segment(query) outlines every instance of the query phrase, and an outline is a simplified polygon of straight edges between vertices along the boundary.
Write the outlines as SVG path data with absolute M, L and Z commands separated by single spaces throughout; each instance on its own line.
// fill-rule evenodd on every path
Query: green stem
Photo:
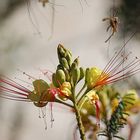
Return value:
M 86 140 L 85 136 L 85 132 L 84 128 L 81 117 L 79 108 L 78 108 L 75 95 L 75 89 L 73 89 L 73 101 L 75 112 L 77 123 L 79 129 L 80 135 L 81 140 Z
M 85 88 L 86 86 L 86 82 L 78 93 L 76 97 L 76 100 L 78 98 L 81 93 Z
M 58 99 L 55 99 L 55 102 L 60 103 L 67 106 L 71 108 L 73 108 L 75 107 L 71 105 L 62 101 Z
M 88 88 L 80 98 L 77 103 L 78 105 L 80 102 L 86 94 L 89 90 L 90 91 Z

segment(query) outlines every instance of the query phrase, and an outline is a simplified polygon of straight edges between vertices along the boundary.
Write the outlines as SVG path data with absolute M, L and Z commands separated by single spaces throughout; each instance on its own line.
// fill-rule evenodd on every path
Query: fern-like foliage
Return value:
M 107 136 L 112 139 L 114 137 L 118 137 L 116 138 L 124 139 L 118 136 L 117 135 L 117 134 L 121 128 L 123 128 L 127 121 L 126 116 L 130 115 L 125 112 L 125 108 L 126 104 L 125 105 L 124 101 L 120 101 L 118 106 L 112 115 L 109 121 L 108 120 L 107 128 L 106 132 L 107 130 Z
M 130 115 L 126 112 L 126 108 L 129 104 L 130 105 L 134 104 L 132 102 L 133 98 L 131 98 L 132 94 L 128 94 L 126 95 L 125 95 L 119 103 L 115 110 L 112 114 L 110 118 L 110 119 L 105 122 L 106 126 L 106 130 L 99 133 L 98 136 L 105 136 L 109 139 L 107 140 L 113 140 L 111 139 L 116 138 L 124 140 L 125 139 L 117 135 L 118 134 L 120 129 L 124 127 L 125 124 L 126 126 L 127 122 L 127 117 Z

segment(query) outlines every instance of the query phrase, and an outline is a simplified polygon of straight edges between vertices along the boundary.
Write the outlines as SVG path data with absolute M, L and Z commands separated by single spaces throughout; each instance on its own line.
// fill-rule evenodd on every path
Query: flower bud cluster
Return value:
M 72 63 L 72 55 L 70 51 L 66 49 L 60 44 L 59 43 L 57 50 L 59 62 L 59 66 L 58 64 L 57 69 L 55 73 L 53 73 L 52 78 L 53 85 L 58 88 L 59 88 L 60 92 L 59 96 L 58 97 L 64 100 L 66 100 L 67 97 L 68 99 L 71 94 L 71 87 L 74 87 L 80 80 L 84 78 L 85 73 L 83 68 L 78 66 L 79 64 L 79 58 L 76 58 Z

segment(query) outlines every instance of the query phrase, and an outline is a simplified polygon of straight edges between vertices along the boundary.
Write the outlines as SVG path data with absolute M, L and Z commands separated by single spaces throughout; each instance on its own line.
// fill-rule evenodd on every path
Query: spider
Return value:
M 118 23 L 119 25 L 118 17 L 115 16 L 111 17 L 103 18 L 102 21 L 109 21 L 109 26 L 108 26 L 106 31 L 108 32 L 110 28 L 112 29 L 112 33 L 111 34 L 105 42 L 105 43 L 109 41 L 112 36 L 113 36 L 116 31 L 117 33 Z

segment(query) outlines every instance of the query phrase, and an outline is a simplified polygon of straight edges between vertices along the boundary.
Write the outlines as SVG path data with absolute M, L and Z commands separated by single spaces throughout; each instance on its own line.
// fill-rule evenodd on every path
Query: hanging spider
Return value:
M 39 0 L 39 2 L 41 2 L 43 6 L 44 8 L 47 2 L 48 4 L 49 2 L 49 0 Z
M 108 32 L 110 28 L 112 29 L 112 33 L 111 34 L 105 42 L 105 43 L 109 41 L 112 36 L 113 36 L 116 31 L 117 33 L 117 30 L 119 22 L 118 17 L 114 16 L 111 17 L 103 18 L 102 21 L 109 21 L 109 26 L 108 26 L 106 31 Z

